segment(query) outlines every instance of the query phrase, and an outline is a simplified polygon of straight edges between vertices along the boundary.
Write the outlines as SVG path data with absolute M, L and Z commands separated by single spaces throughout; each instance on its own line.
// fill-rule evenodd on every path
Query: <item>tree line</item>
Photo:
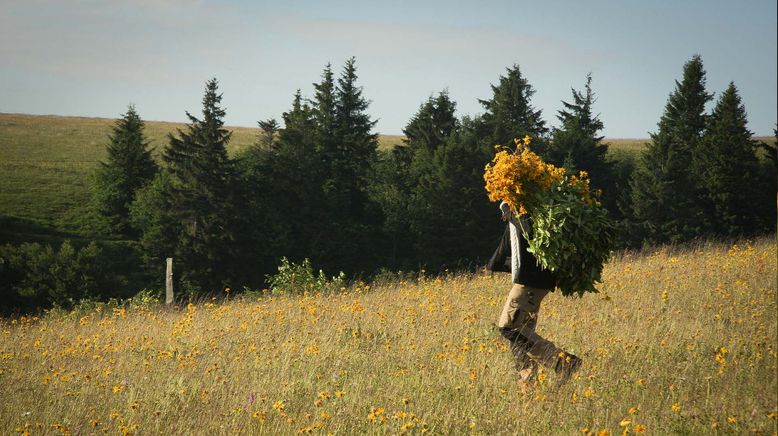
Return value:
M 158 163 L 153 158 L 144 135 L 143 120 L 132 105 L 115 124 L 108 145 L 108 157 L 94 175 L 93 203 L 103 236 L 123 239 L 126 248 L 109 251 L 123 257 L 125 276 L 101 281 L 99 275 L 117 264 L 98 265 L 100 246 L 61 247 L 59 251 L 33 244 L 0 248 L 1 291 L 18 303 L 28 296 L 64 305 L 76 298 L 106 296 L 103 286 L 137 290 L 158 285 L 165 257 L 175 258 L 178 286 L 192 296 L 230 289 L 262 289 L 283 256 L 296 263 L 310 258 L 317 267 L 366 278 L 380 269 L 409 271 L 475 267 L 489 257 L 503 231 L 496 206 L 485 197 L 482 174 L 497 145 L 511 145 L 516 137 L 532 136 L 533 150 L 549 162 L 575 172 L 587 171 L 611 216 L 620 223 L 622 247 L 681 242 L 700 237 L 735 237 L 774 232 L 776 220 L 776 148 L 751 139 L 745 108 L 733 82 L 722 92 L 708 114 L 705 105 L 714 98 L 707 90 L 702 58 L 695 56 L 686 63 L 648 145 L 638 158 L 610 153 L 600 133 L 605 126 L 593 109 L 596 98 L 591 74 L 556 114 L 558 126 L 549 128 L 541 111 L 532 105 L 533 88 L 517 64 L 507 69 L 481 103 L 483 114 L 457 117 L 456 104 L 444 89 L 424 100 L 403 129 L 405 140 L 393 148 L 379 151 L 368 101 L 359 85 L 355 58 L 346 61 L 337 77 L 330 64 L 325 66 L 310 98 L 295 92 L 290 109 L 281 115 L 282 123 L 272 118 L 257 122 L 261 129 L 254 145 L 230 157 L 225 149 L 230 139 L 216 78 L 206 82 L 200 117 L 187 113 L 189 124 L 171 135 Z M 70 284 L 42 285 L 33 278 L 63 270 L 52 265 L 69 261 L 74 273 Z M 138 268 L 126 267 L 128 258 L 138 259 Z

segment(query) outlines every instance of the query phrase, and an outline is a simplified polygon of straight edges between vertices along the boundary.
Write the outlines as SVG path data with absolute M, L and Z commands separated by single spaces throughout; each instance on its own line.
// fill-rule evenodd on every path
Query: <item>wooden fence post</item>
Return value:
M 173 277 L 173 258 L 166 258 L 166 297 L 165 301 L 166 305 L 171 305 L 174 300 Z

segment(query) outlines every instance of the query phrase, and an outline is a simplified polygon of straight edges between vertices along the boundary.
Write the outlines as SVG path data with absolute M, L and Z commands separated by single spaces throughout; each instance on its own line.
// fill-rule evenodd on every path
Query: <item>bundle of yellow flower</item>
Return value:
M 500 147 L 491 164 L 486 166 L 484 177 L 490 201 L 505 201 L 517 216 L 529 214 L 533 221 L 532 235 L 524 234 L 529 243 L 529 251 L 533 252 L 542 266 L 555 272 L 558 286 L 564 295 L 581 294 L 585 292 L 597 292 L 594 284 L 599 281 L 603 265 L 610 253 L 615 236 L 615 227 L 597 199 L 590 191 L 588 175 L 584 172 L 569 176 L 564 169 L 545 162 L 528 148 L 532 139 L 528 136 L 523 139 L 515 139 L 516 150 Z

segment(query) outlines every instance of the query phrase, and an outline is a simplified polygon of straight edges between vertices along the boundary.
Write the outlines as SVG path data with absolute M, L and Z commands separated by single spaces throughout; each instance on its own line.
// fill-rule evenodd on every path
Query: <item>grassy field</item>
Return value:
M 207 301 L 166 309 L 146 297 L 122 306 L 100 305 L 68 313 L 53 312 L 37 317 L 0 321 L 0 434 L 22 433 L 223 434 L 600 434 L 637 433 L 656 434 L 775 434 L 778 396 L 776 381 L 776 247 L 774 237 L 730 245 L 716 243 L 616 256 L 606 267 L 601 292 L 580 299 L 551 294 L 544 303 L 537 331 L 583 359 L 584 365 L 568 383 L 558 387 L 555 373 L 543 373 L 536 384 L 522 391 L 517 384 L 506 343 L 493 328 L 510 283 L 507 275 L 462 275 L 354 286 L 333 294 L 239 298 L 228 301 Z

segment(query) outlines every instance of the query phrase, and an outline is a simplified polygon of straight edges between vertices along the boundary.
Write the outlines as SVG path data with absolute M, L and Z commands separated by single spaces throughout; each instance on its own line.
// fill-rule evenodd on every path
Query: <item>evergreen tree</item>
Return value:
M 192 291 L 216 291 L 228 281 L 231 252 L 233 210 L 231 178 L 233 174 L 233 166 L 227 155 L 226 147 L 232 133 L 224 129 L 225 110 L 220 107 L 221 100 L 216 79 L 207 81 L 203 102 L 203 118 L 199 119 L 187 112 L 190 122 L 185 131 L 178 129 L 178 136 L 169 135 L 169 144 L 163 156 L 170 178 L 168 194 L 171 214 L 181 225 L 181 232 L 174 248 L 174 257 L 178 258 L 179 276 Z
M 597 115 L 592 114 L 592 106 L 595 100 L 591 85 L 592 78 L 590 73 L 587 78 L 584 92 L 572 89 L 573 103 L 563 102 L 564 108 L 558 112 L 557 118 L 560 122 L 560 127 L 553 129 L 551 142 L 546 153 L 546 160 L 558 166 L 563 166 L 573 173 L 580 171 L 585 171 L 589 174 L 593 189 L 601 189 L 605 191 L 604 200 L 608 209 L 612 211 L 617 211 L 615 190 L 612 163 L 607 160 L 608 145 L 602 143 L 603 137 L 598 133 L 605 127 Z
M 456 107 L 455 102 L 451 101 L 447 91 L 441 91 L 435 99 L 431 96 L 422 104 L 417 112 L 411 119 L 403 130 L 405 137 L 404 142 L 412 149 L 418 149 L 422 148 L 431 151 L 443 144 L 451 134 L 458 126 L 458 121 L 455 115 Z
M 571 171 L 586 171 L 590 174 L 593 184 L 599 186 L 603 185 L 608 176 L 609 164 L 606 159 L 608 146 L 602 143 L 603 136 L 598 135 L 605 126 L 598 117 L 592 113 L 592 106 L 595 100 L 591 85 L 591 77 L 589 73 L 585 87 L 585 94 L 573 89 L 573 103 L 563 102 L 564 108 L 558 112 L 557 118 L 560 122 L 560 126 L 552 131 L 552 139 L 547 152 L 547 157 L 550 162 L 565 167 Z
M 134 107 L 130 105 L 127 111 L 114 125 L 109 140 L 107 162 L 102 162 L 96 173 L 93 195 L 97 210 L 109 223 L 112 233 L 128 236 L 134 234 L 129 219 L 129 209 L 136 192 L 153 178 L 157 171 L 157 166 L 153 159 L 144 135 L 144 124 Z
M 699 234 L 702 226 L 702 212 L 696 199 L 693 176 L 690 172 L 692 153 L 701 139 L 706 124 L 705 105 L 713 97 L 705 91 L 705 73 L 700 56 L 696 55 L 684 65 L 683 78 L 680 83 L 676 81 L 676 89 L 669 97 L 665 110 L 658 124 L 658 132 L 651 134 L 651 142 L 641 157 L 641 161 L 634 175 L 632 183 L 633 211 L 637 224 L 643 228 L 645 241 L 657 243 L 687 240 Z
M 312 256 L 328 269 L 362 269 L 370 266 L 370 260 L 363 248 L 369 245 L 370 238 L 376 234 L 379 218 L 371 208 L 368 199 L 367 184 L 376 156 L 378 134 L 371 133 L 375 123 L 366 111 L 370 103 L 362 95 L 362 88 L 357 85 L 356 62 L 353 57 L 346 62 L 334 89 L 334 131 L 331 136 L 320 135 L 317 139 L 317 154 L 321 162 L 321 187 L 327 203 L 325 210 L 327 217 L 319 221 L 320 231 L 313 241 Z M 328 134 L 329 126 L 321 123 L 330 119 L 320 117 L 326 110 L 320 105 L 327 100 L 318 96 L 324 93 L 325 87 L 317 87 L 317 99 L 315 100 L 314 113 L 318 114 L 317 127 L 320 131 Z M 326 69 L 322 86 L 329 80 Z
M 702 197 L 705 221 L 710 232 L 726 235 L 739 235 L 753 233 L 763 227 L 765 223 L 759 223 L 759 214 L 760 204 L 766 200 L 760 191 L 759 176 L 759 165 L 756 155 L 756 142 L 751 139 L 752 134 L 747 127 L 747 115 L 735 85 L 731 82 L 719 99 L 708 121 L 708 125 L 702 140 L 694 151 L 694 172 Z
M 241 230 L 241 245 L 245 245 L 249 256 L 242 256 L 254 265 L 249 267 L 255 274 L 251 279 L 254 284 L 274 269 L 282 255 L 298 263 L 305 258 L 316 258 L 311 249 L 322 227 L 328 222 L 325 200 L 321 188 L 321 182 L 324 172 L 322 163 L 316 151 L 317 131 L 314 110 L 303 98 L 298 89 L 294 96 L 291 109 L 281 115 L 285 126 L 280 129 L 272 147 L 264 147 L 256 153 L 247 154 L 240 157 L 241 189 L 241 204 L 245 205 Z
M 350 209 L 352 216 L 360 216 L 364 205 L 364 192 L 365 182 L 371 166 L 376 156 L 378 141 L 378 135 L 372 132 L 377 121 L 371 120 L 370 115 L 366 112 L 370 102 L 364 99 L 362 95 L 362 88 L 356 85 L 357 79 L 355 57 L 347 61 L 339 78 L 336 91 L 337 100 L 335 109 L 336 123 L 336 133 L 339 153 L 333 158 L 330 176 L 336 181 L 335 185 L 343 192 L 349 195 L 346 206 Z
M 261 130 L 256 145 L 260 149 L 269 149 L 273 148 L 278 131 L 280 127 L 278 123 L 274 118 L 267 119 L 269 120 L 258 121 L 258 126 Z
M 548 132 L 541 110 L 536 110 L 531 104 L 531 98 L 535 91 L 528 81 L 523 76 L 518 65 L 507 69 L 507 75 L 499 77 L 499 84 L 491 86 L 493 97 L 488 100 L 479 100 L 486 112 L 480 118 L 479 135 L 484 137 L 486 146 L 490 147 L 496 144 L 513 146 L 515 138 L 522 138 L 527 135 L 532 137 L 536 152 L 544 153 L 544 138 Z
M 482 261 L 492 253 L 497 236 L 501 235 L 499 216 L 496 205 L 491 204 L 484 193 L 483 170 L 492 150 L 485 150 L 477 133 L 477 123 L 465 117 L 459 127 L 447 138 L 446 142 L 431 152 L 421 149 L 415 154 L 411 167 L 411 177 L 414 182 L 411 191 L 409 210 L 410 229 L 414 238 L 415 251 L 420 262 L 433 269 L 469 262 Z
M 398 146 L 389 152 L 383 153 L 377 164 L 374 178 L 371 183 L 371 197 L 379 206 L 384 216 L 383 227 L 391 241 L 391 251 L 390 262 L 392 266 L 404 268 L 416 268 L 420 260 L 415 251 L 419 248 L 419 235 L 411 230 L 411 226 L 420 227 L 417 222 L 421 209 L 426 210 L 425 200 L 414 201 L 414 193 L 426 197 L 429 192 L 418 189 L 419 179 L 433 170 L 432 156 L 438 148 L 445 147 L 449 137 L 459 128 L 459 122 L 455 115 L 456 105 L 444 90 L 436 97 L 429 97 L 420 107 L 403 130 L 406 136 L 405 146 Z
M 315 123 L 316 141 L 317 150 L 326 162 L 330 162 L 337 157 L 339 139 L 337 135 L 336 93 L 334 77 L 330 64 L 328 63 L 323 71 L 321 83 L 314 83 L 315 95 L 312 104 L 312 111 L 313 119 Z

